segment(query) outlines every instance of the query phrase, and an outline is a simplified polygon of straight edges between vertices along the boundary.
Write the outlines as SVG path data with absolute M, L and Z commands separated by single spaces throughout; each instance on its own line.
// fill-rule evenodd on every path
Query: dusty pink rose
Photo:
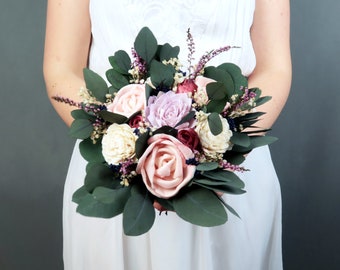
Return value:
M 107 106 L 107 110 L 111 112 L 123 115 L 129 117 L 134 113 L 138 111 L 143 110 L 145 107 L 146 100 L 145 99 L 145 86 L 140 84 L 130 84 L 123 87 L 119 90 L 112 103 Z
M 183 129 L 179 130 L 177 135 L 177 139 L 192 150 L 198 150 L 200 143 L 200 141 L 198 135 L 194 129 L 190 128 L 186 129 Z
M 166 199 L 172 197 L 193 178 L 196 168 L 195 166 L 186 164 L 186 160 L 193 158 L 194 156 L 193 152 L 186 146 L 182 144 L 178 139 L 166 134 L 158 134 L 151 137 L 148 142 L 149 146 L 139 160 L 136 171 L 142 175 L 144 183 L 149 191 L 157 197 Z
M 187 79 L 182 82 L 183 83 L 178 84 L 177 89 L 177 93 L 191 93 L 193 95 L 194 93 L 197 89 L 198 88 L 194 81 L 191 79 Z
M 148 105 L 145 110 L 146 121 L 150 123 L 151 127 L 158 128 L 165 126 L 175 127 L 176 124 L 181 121 L 183 117 L 187 115 L 192 109 L 192 100 L 185 93 L 177 94 L 171 91 L 164 93 L 160 92 L 159 96 L 151 96 L 148 101 Z M 177 129 L 190 127 L 193 125 L 193 121 L 182 124 L 176 127 Z

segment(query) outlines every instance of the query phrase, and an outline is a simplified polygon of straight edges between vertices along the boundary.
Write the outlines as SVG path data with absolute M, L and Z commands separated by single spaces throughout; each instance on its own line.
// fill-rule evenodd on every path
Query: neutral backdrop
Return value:
M 0 179 L 0 270 L 28 269 L 41 270 L 62 270 L 62 238 L 61 217 L 63 184 L 73 144 L 73 140 L 68 137 L 66 128 L 51 107 L 45 93 L 42 72 L 42 62 L 46 1 L 40 0 L 31 1 L 23 0 L 0 0 L 0 141 L 1 148 Z M 272 135 L 278 136 L 280 140 L 272 146 L 272 153 L 281 182 L 283 203 L 283 246 L 284 264 L 286 270 L 334 270 L 339 269 L 340 261 L 340 178 L 339 174 L 340 102 L 339 80 L 340 72 L 340 23 L 338 13 L 340 9 L 340 0 L 296 0 L 291 2 L 292 14 L 292 50 L 294 73 L 291 95 L 281 117 L 273 128 Z

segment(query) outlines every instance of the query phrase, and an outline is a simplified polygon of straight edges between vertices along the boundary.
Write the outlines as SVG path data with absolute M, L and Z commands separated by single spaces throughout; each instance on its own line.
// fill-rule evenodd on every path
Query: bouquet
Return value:
M 82 99 L 80 103 L 58 96 L 53 97 L 58 101 L 77 107 L 72 113 L 74 120 L 70 128 L 70 135 L 82 140 L 79 145 L 81 154 L 87 162 L 86 175 L 83 186 L 73 194 L 73 200 L 77 205 L 77 211 L 86 216 L 109 218 L 123 214 L 123 227 L 125 235 L 139 235 L 145 233 L 152 227 L 155 217 L 154 202 L 159 203 L 164 209 L 175 212 L 185 221 L 202 226 L 217 226 L 225 223 L 228 218 L 227 211 L 237 215 L 236 211 L 221 198 L 217 193 L 244 194 L 245 185 L 235 172 L 241 172 L 248 169 L 241 166 L 246 154 L 256 147 L 268 144 L 276 140 L 272 137 L 256 135 L 262 130 L 254 126 L 263 113 L 255 110 L 256 107 L 268 101 L 271 97 L 262 97 L 260 89 L 254 88 L 248 89 L 247 78 L 243 76 L 239 67 L 231 63 L 224 63 L 218 66 L 207 66 L 208 61 L 217 55 L 233 48 L 228 46 L 208 52 L 202 56 L 196 65 L 192 65 L 193 55 L 195 48 L 193 37 L 188 29 L 188 70 L 184 72 L 178 58 L 180 48 L 169 44 L 159 45 L 151 30 L 145 27 L 140 30 L 135 40 L 131 55 L 121 49 L 108 59 L 112 67 L 106 73 L 106 78 L 110 85 L 101 76 L 89 69 L 83 69 L 87 89 L 81 89 L 80 94 Z

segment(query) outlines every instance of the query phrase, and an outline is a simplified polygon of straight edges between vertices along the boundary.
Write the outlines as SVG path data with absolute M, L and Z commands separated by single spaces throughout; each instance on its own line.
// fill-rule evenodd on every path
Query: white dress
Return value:
M 63 219 L 64 241 L 64 264 L 66 270 L 278 270 L 282 269 L 281 242 L 281 197 L 279 183 L 271 159 L 268 147 L 262 147 L 252 151 L 243 165 L 251 170 L 240 176 L 245 181 L 247 193 L 243 195 L 224 195 L 225 200 L 237 211 L 241 219 L 230 214 L 228 222 L 224 225 L 211 228 L 205 228 L 192 225 L 179 218 L 172 212 L 158 216 L 150 232 L 137 237 L 128 237 L 123 234 L 121 216 L 109 219 L 89 218 L 76 213 L 76 204 L 71 202 L 72 193 L 82 185 L 85 174 L 85 162 L 80 155 L 76 144 L 71 161 L 65 186 Z M 196 60 L 206 51 L 228 45 L 236 45 L 242 47 L 222 54 L 213 61 L 217 63 L 223 61 L 233 62 L 239 65 L 245 75 L 250 74 L 255 66 L 255 58 L 249 34 L 255 7 L 255 0 L 173 0 L 169 1 L 161 0 L 91 0 L 90 5 L 93 39 L 90 57 L 90 68 L 102 74 L 109 68 L 108 56 L 113 55 L 116 50 L 123 49 L 129 52 L 138 31 L 144 26 L 149 26 L 160 43 L 168 43 L 181 46 L 180 59 L 187 59 L 186 44 L 186 31 L 190 27 L 196 46 Z

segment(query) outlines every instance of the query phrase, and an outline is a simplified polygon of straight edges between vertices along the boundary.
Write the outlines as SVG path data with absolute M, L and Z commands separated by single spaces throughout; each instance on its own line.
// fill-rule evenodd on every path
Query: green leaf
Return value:
M 75 119 L 86 119 L 95 120 L 95 117 L 93 116 L 88 114 L 88 113 L 81 109 L 76 109 L 71 112 L 71 116 Z
M 131 196 L 128 200 L 125 206 L 123 213 L 123 226 L 125 235 L 135 236 L 140 235 L 147 232 L 152 226 L 154 222 L 155 216 L 155 211 L 153 206 L 153 202 L 147 190 L 141 185 L 133 185 L 131 192 Z
M 191 223 L 196 225 L 208 227 L 215 226 L 223 224 L 227 221 L 228 217 L 225 209 L 219 200 L 216 196 L 213 191 L 202 188 L 197 188 L 189 191 L 180 196 L 176 196 L 173 200 L 173 205 L 176 212 L 181 218 Z
M 170 135 L 174 137 L 177 137 L 178 130 L 172 127 L 168 126 L 161 126 L 163 127 L 159 128 L 153 132 L 153 135 L 158 134 L 165 134 Z
M 86 88 L 91 91 L 92 95 L 99 101 L 101 102 L 105 102 L 106 100 L 106 95 L 108 92 L 108 88 L 107 84 L 103 78 L 92 70 L 85 68 L 83 71 L 85 82 L 86 84 Z
M 160 54 L 160 61 L 172 59 L 170 58 L 178 58 L 178 55 L 180 50 L 179 46 L 172 47 L 170 44 L 166 43 L 165 44 L 161 46 L 159 56 Z
M 199 171 L 208 171 L 217 169 L 219 165 L 217 162 L 207 162 L 203 163 L 199 163 L 201 164 L 197 165 L 196 170 Z
M 224 84 L 220 82 L 212 82 L 207 84 L 206 89 L 209 100 L 226 100 L 227 97 L 226 88 Z
M 212 79 L 218 82 L 223 84 L 225 89 L 224 90 L 225 94 L 229 96 L 229 97 L 234 94 L 234 91 L 235 87 L 233 79 L 229 73 L 222 69 L 221 69 L 211 66 L 204 68 L 204 76 Z
M 209 102 L 206 107 L 206 111 L 208 112 L 212 112 L 221 113 L 223 110 L 226 104 L 226 101 L 224 100 L 213 100 L 209 101 Z
M 219 114 L 215 112 L 214 112 L 210 114 L 209 114 L 208 118 L 208 122 L 211 133 L 216 136 L 220 134 L 223 130 L 222 122 Z
M 226 151 L 226 152 L 223 156 L 223 158 L 232 164 L 239 165 L 243 163 L 245 159 L 245 156 L 241 153 L 236 152 L 232 151 Z
M 245 185 L 243 181 L 234 173 L 226 170 L 218 169 L 218 170 L 202 172 L 201 176 L 206 177 L 215 181 L 221 181 L 226 183 L 229 187 L 238 188 L 242 189 Z
M 75 119 L 72 123 L 69 132 L 70 136 L 74 138 L 81 139 L 85 139 L 91 136 L 93 129 L 92 123 L 87 119 Z
M 240 218 L 240 217 L 236 211 L 228 204 L 224 201 L 222 197 L 218 196 L 218 197 L 223 204 L 228 210 L 229 211 L 237 217 Z
M 224 183 L 220 182 L 214 183 L 211 179 L 209 182 L 205 183 L 204 183 L 203 179 L 200 179 L 200 181 L 195 181 L 192 183 L 203 188 L 214 191 L 215 192 L 221 192 L 234 195 L 240 195 L 245 193 L 246 191 L 242 189 L 238 188 L 234 188 L 229 186 Z
M 105 204 L 95 199 L 93 195 L 92 194 L 88 194 L 82 198 L 79 202 L 76 211 L 81 214 L 85 216 L 94 217 L 107 218 L 111 218 L 121 213 L 122 212 L 117 205 L 113 204 Z
M 114 69 L 120 73 L 125 75 L 129 75 L 129 71 L 131 67 L 131 60 L 129 56 L 125 51 L 121 50 L 120 50 L 116 52 L 115 52 L 114 56 L 109 57 L 109 61 L 111 65 L 113 68 Z
M 182 118 L 180 122 L 179 122 L 174 126 L 176 127 L 184 123 L 188 122 L 194 118 L 196 113 L 195 111 L 190 111 L 187 115 Z
M 119 212 L 122 212 L 124 208 L 125 204 L 130 196 L 131 191 L 131 187 L 130 186 L 126 187 L 121 186 L 120 188 L 114 189 L 103 187 L 98 187 L 94 189 L 93 194 L 94 198 L 100 202 L 104 203 L 105 204 L 115 204 L 121 211 Z
M 234 132 L 233 135 L 230 140 L 233 144 L 240 145 L 244 147 L 248 147 L 250 144 L 250 139 L 247 134 L 246 134 L 239 132 Z
M 113 69 L 110 69 L 106 71 L 106 76 L 108 80 L 111 84 L 113 88 L 114 89 L 118 90 L 125 86 L 129 84 L 129 82 L 128 77 Z M 112 92 L 112 90 L 109 91 Z
M 226 88 L 224 84 L 219 82 L 215 82 L 207 84 L 206 89 L 209 100 L 210 100 L 207 106 L 207 111 L 210 112 L 214 112 L 221 113 L 224 108 L 226 104 L 227 100 L 227 95 Z
M 232 63 L 224 63 L 217 67 L 218 69 L 222 69 L 228 73 L 231 77 L 233 81 L 234 87 L 234 93 L 242 94 L 241 93 L 240 91 L 241 87 L 247 87 L 248 85 L 248 81 L 246 77 L 244 76 L 243 75 L 241 70 L 240 67 Z
M 100 141 L 94 144 L 90 138 L 87 139 L 83 140 L 79 145 L 80 152 L 82 156 L 86 161 L 91 162 L 100 163 L 98 162 L 103 162 L 105 161 L 103 156 L 102 153 L 102 149 Z
M 149 132 L 144 132 L 146 133 L 141 134 L 136 141 L 135 150 L 136 153 L 136 157 L 139 158 L 143 155 L 148 146 L 148 144 L 147 142 L 150 137 Z
M 83 198 L 89 194 L 89 193 L 85 187 L 86 186 L 82 186 L 76 190 L 73 194 L 72 197 L 72 201 L 78 204 L 79 204 L 79 203 Z
M 154 60 L 152 60 L 150 68 L 150 72 L 151 76 L 150 77 L 153 85 L 156 86 L 162 85 L 167 87 L 171 87 L 173 85 L 175 69 L 170 65 L 165 65 L 158 61 Z
M 278 140 L 277 139 L 276 137 L 269 136 L 265 135 L 267 136 L 249 136 L 251 142 L 250 146 L 246 147 L 243 147 L 238 145 L 234 145 L 232 149 L 234 151 L 245 153 L 251 151 L 252 149 L 266 145 L 268 145 Z
M 237 117 L 237 121 L 240 122 L 246 121 L 253 120 L 257 119 L 263 115 L 267 113 L 264 112 L 255 112 L 251 113 L 248 113 L 243 116 Z
M 96 163 L 89 169 L 85 178 L 85 186 L 88 191 L 91 192 L 98 186 L 111 187 L 114 185 L 113 181 L 115 180 L 114 175 L 112 171 L 109 167 L 104 164 L 98 163 Z
M 134 48 L 139 56 L 149 65 L 154 57 L 157 51 L 158 47 L 157 41 L 155 37 L 148 27 L 143 27 L 138 34 L 135 40 L 134 44 Z
M 101 117 L 106 121 L 110 123 L 122 124 L 127 122 L 128 118 L 127 117 L 120 114 L 113 113 L 109 111 L 104 110 L 99 112 L 100 117 Z
M 278 138 L 271 136 L 265 135 L 267 136 L 251 136 L 251 144 L 253 148 L 259 147 L 262 146 L 271 144 L 278 140 Z
M 256 100 L 256 107 L 257 107 L 266 103 L 267 102 L 271 100 L 271 97 L 269 96 L 263 96 L 265 97 L 261 97 Z

